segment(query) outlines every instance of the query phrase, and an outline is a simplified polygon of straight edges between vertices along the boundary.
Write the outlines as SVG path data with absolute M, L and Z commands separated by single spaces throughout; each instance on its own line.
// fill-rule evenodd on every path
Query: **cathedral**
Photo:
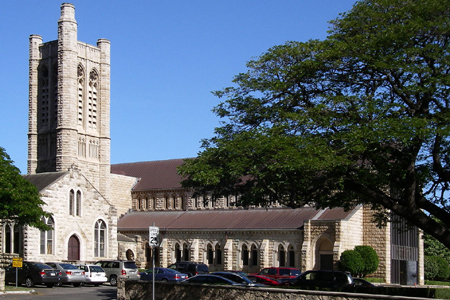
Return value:
M 4 267 L 15 257 L 36 261 L 60 261 L 76 263 L 91 263 L 101 259 L 133 259 L 142 268 L 151 267 L 153 258 L 158 266 L 166 267 L 179 260 L 204 262 L 211 270 L 242 270 L 246 272 L 256 272 L 265 267 L 282 266 L 298 268 L 302 271 L 317 269 L 337 269 L 341 253 L 358 245 L 367 245 L 375 248 L 380 260 L 379 268 L 372 276 L 381 278 L 387 283 L 410 284 L 424 284 L 423 243 L 419 229 L 399 230 L 402 221 L 378 229 L 372 221 L 373 211 L 367 206 L 357 206 L 348 212 L 340 208 L 319 210 L 312 207 L 292 209 L 276 204 L 269 208 L 253 207 L 240 207 L 238 199 L 239 195 L 210 200 L 194 197 L 192 191 L 181 186 L 177 167 L 183 163 L 183 159 L 116 164 L 110 164 L 110 41 L 100 38 L 95 46 L 77 41 L 77 25 L 74 5 L 63 2 L 58 23 L 58 39 L 44 43 L 40 35 L 31 35 L 29 39 L 29 113 L 27 179 L 37 187 L 45 204 L 44 209 L 53 215 L 43 220 L 53 229 L 45 231 L 26 226 L 22 227 L 7 220 L 2 220 L 0 262 Z M 149 246 L 149 226 L 158 226 L 161 238 L 160 246 L 153 252 Z

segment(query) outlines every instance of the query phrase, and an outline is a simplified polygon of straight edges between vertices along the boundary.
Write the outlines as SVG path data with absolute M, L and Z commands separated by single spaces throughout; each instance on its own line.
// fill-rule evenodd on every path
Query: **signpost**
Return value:
M 18 268 L 22 268 L 23 266 L 23 258 L 21 257 L 13 257 L 12 262 L 12 267 L 16 268 L 16 287 L 18 287 Z
M 149 226 L 149 246 L 151 247 L 152 251 L 152 292 L 153 300 L 155 299 L 155 269 L 154 271 L 155 265 L 155 249 L 160 246 L 160 242 L 159 227 L 156 227 L 154 222 L 153 226 Z

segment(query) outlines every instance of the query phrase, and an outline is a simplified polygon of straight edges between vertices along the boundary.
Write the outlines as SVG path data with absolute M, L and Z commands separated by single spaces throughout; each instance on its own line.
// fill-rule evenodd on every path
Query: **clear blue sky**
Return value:
M 106 1 L 88 0 L 58 1 L 52 0 L 1 0 L 0 15 L 0 28 L 1 46 L 0 59 L 1 123 L 0 146 L 5 149 L 22 173 L 26 173 L 28 116 L 28 39 L 31 34 L 40 34 L 45 42 L 57 39 L 57 22 L 59 18 L 61 2 L 69 2 L 75 5 L 75 15 L 78 25 L 78 40 L 95 45 L 98 38 L 105 38 L 111 41 L 111 163 L 118 163 L 195 157 L 200 150 L 200 139 L 211 137 L 214 129 L 219 125 L 219 119 L 210 111 L 220 101 L 210 93 L 231 85 L 234 76 L 246 70 L 246 62 L 264 53 L 268 48 L 290 41 L 306 41 L 310 39 L 325 39 L 329 26 L 328 21 L 351 8 L 356 0 L 166 0 L 162 1 L 144 0 L 110 0 Z

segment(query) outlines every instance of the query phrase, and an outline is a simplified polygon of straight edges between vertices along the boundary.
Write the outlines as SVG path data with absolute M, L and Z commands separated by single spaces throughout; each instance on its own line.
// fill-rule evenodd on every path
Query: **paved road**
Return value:
M 0 299 L 4 299 L 37 300 L 84 300 L 117 300 L 117 288 L 113 287 L 108 284 L 99 287 L 87 286 L 77 287 L 67 286 L 51 288 L 48 288 L 44 286 L 34 286 L 35 293 L 31 294 L 1 294 Z

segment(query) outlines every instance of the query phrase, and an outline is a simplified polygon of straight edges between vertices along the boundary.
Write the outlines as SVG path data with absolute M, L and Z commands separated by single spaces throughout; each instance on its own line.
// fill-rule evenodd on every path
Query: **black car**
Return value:
M 217 271 L 219 272 L 214 272 L 210 274 L 213 275 L 217 275 L 226 278 L 235 282 L 241 284 L 248 286 L 255 286 L 264 287 L 265 285 L 253 282 L 253 281 L 248 278 L 247 277 L 247 276 L 237 273 L 231 272 L 223 272 Z
M 16 268 L 11 265 L 5 268 L 5 283 L 16 283 L 16 270 L 18 273 L 18 286 L 25 283 L 27 287 L 32 287 L 36 284 L 42 284 L 51 287 L 55 285 L 59 285 L 61 278 L 61 272 L 43 263 L 37 262 L 24 261 L 22 267 L 23 268 Z
M 203 274 L 201 275 L 197 275 L 189 278 L 181 282 L 182 283 L 196 283 L 203 284 L 222 285 L 245 286 L 243 284 L 237 283 L 233 281 L 223 277 L 217 275 Z
M 334 290 L 338 290 L 346 287 L 353 286 L 353 278 L 349 273 L 340 271 L 322 270 L 318 270 L 316 271 L 307 271 L 303 273 L 297 277 L 289 281 L 289 285 L 298 287 L 303 288 L 314 288 Z
M 209 269 L 207 265 L 202 263 L 193 262 L 185 261 L 180 261 L 168 266 L 168 268 L 176 270 L 182 273 L 187 274 L 189 278 L 190 277 L 200 274 L 207 274 L 209 273 Z

